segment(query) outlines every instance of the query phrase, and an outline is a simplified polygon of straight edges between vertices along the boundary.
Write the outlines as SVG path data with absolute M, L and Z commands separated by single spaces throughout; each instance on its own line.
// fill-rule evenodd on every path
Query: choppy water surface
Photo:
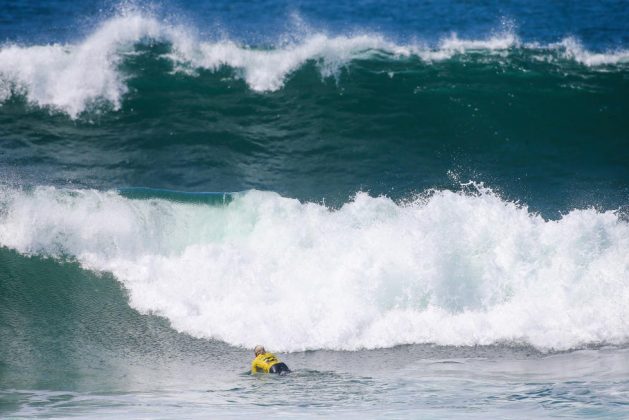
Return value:
M 12 417 L 206 417 L 255 415 L 373 417 L 623 417 L 629 403 L 629 199 L 629 8 L 626 1 L 574 2 L 344 2 L 98 2 L 87 4 L 3 0 L 0 5 L 0 414 Z M 295 372 L 285 377 L 253 377 L 247 374 L 252 346 L 261 343 L 279 354 Z

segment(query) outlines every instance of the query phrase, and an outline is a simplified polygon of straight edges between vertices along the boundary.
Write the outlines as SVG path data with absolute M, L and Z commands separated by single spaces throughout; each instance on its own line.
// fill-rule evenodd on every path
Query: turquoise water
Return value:
M 629 404 L 629 215 L 629 59 L 626 2 L 401 2 L 394 7 L 384 2 L 160 2 L 6 2 L 0 6 L 0 415 L 11 417 L 144 417 L 153 418 L 309 416 L 378 417 L 588 417 L 623 418 Z M 278 353 L 294 372 L 284 377 L 254 377 L 247 372 L 256 343 Z

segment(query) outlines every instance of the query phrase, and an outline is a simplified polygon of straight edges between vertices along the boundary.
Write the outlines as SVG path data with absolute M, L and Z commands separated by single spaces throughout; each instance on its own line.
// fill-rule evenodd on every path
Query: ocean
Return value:
M 0 0 L 0 416 L 10 418 L 221 418 L 225 417 L 470 418 L 627 418 L 629 406 L 629 1 L 383 1 L 379 0 L 139 1 Z M 257 343 L 277 354 L 293 371 L 285 376 L 248 374 Z

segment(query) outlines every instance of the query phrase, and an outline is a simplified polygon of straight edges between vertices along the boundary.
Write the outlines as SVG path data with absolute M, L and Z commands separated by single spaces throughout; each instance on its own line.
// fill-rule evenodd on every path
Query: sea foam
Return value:
M 542 350 L 574 348 L 594 344 L 624 344 L 629 340 L 629 224 L 612 211 L 573 210 L 558 220 L 547 220 L 519 205 L 504 200 L 489 190 L 470 192 L 434 191 L 404 203 L 360 193 L 338 209 L 282 197 L 272 192 L 251 191 L 236 195 L 231 202 L 221 205 L 182 203 L 158 199 L 132 200 L 113 192 L 40 187 L 30 190 L 4 189 L 0 195 L 0 245 L 23 253 L 76 261 L 85 269 L 112 273 L 129 292 L 130 306 L 141 312 L 165 316 L 175 329 L 199 337 L 219 339 L 233 345 L 251 347 L 260 341 L 277 350 L 378 348 L 411 343 L 434 343 L 445 345 L 530 344 Z
M 126 55 L 134 53 L 137 44 L 158 42 L 170 45 L 170 52 L 164 56 L 171 60 L 175 70 L 193 74 L 198 69 L 216 70 L 222 67 L 231 67 L 254 91 L 263 92 L 281 89 L 289 75 L 311 60 L 318 65 L 322 77 L 334 76 L 343 67 L 356 60 L 374 57 L 396 60 L 401 58 L 416 57 L 427 63 L 442 61 L 470 52 L 505 53 L 520 48 L 535 50 L 544 61 L 569 60 L 587 66 L 611 65 L 629 62 L 629 51 L 589 52 L 573 38 L 567 38 L 559 43 L 544 45 L 522 43 L 512 31 L 492 35 L 484 39 L 461 39 L 454 33 L 433 46 L 418 44 L 400 45 L 379 34 L 330 35 L 314 32 L 301 36 L 298 41 L 263 48 L 250 46 L 228 39 L 210 41 L 199 39 L 194 29 L 166 22 L 144 12 L 130 9 L 104 21 L 87 37 L 74 43 L 26 46 L 6 44 L 0 48 L 0 103 L 15 95 L 22 95 L 32 104 L 64 112 L 74 119 L 94 103 L 105 103 L 118 110 L 128 89 L 127 81 L 134 74 L 125 74 L 120 66 Z

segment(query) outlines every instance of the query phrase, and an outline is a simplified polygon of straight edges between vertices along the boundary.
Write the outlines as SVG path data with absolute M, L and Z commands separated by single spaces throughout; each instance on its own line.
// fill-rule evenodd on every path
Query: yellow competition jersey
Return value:
M 269 373 L 270 367 L 280 362 L 278 358 L 273 354 L 268 352 L 263 354 L 258 355 L 252 362 L 252 370 L 251 368 L 252 373 L 262 372 Z

